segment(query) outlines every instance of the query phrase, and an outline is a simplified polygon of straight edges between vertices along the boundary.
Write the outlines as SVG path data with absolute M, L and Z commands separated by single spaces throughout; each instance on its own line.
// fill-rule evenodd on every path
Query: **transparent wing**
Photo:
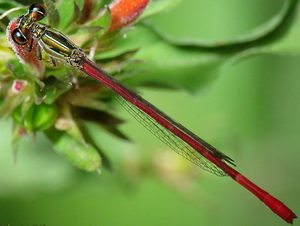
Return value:
M 84 58 L 79 69 L 91 77 L 95 79 L 111 90 L 113 94 L 123 107 L 140 123 L 144 126 L 152 133 L 175 151 L 201 168 L 205 170 L 213 173 L 218 176 L 226 176 L 226 173 L 212 162 L 207 159 L 198 152 L 200 152 L 215 158 L 216 162 L 218 160 L 234 165 L 233 160 L 199 137 L 164 113 L 139 95 L 134 91 L 124 85 L 87 58 Z
M 145 113 L 141 110 L 126 100 L 118 94 L 114 92 L 112 92 L 115 97 L 122 106 L 141 124 L 150 131 L 154 135 L 180 155 L 184 157 L 201 168 L 212 173 L 218 176 L 226 176 L 226 173 L 193 149 L 192 147 L 176 136 L 171 132 L 162 126 L 152 118 Z

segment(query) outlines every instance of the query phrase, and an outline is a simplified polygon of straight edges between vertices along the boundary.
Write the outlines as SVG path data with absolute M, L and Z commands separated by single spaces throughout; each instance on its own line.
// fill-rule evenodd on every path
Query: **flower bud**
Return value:
M 65 131 L 59 131 L 53 128 L 45 131 L 46 136 L 50 139 L 54 146 L 55 151 L 68 159 L 76 166 L 81 169 L 91 172 L 100 172 L 101 162 L 101 158 L 99 153 L 93 145 L 89 144 L 85 145 L 77 141 L 66 133 Z
M 12 114 L 13 119 L 19 124 L 23 126 L 26 130 L 31 131 L 42 131 L 49 128 L 50 127 L 54 124 L 58 115 L 57 108 L 55 105 L 48 105 L 43 103 L 39 105 L 37 105 L 33 104 L 28 110 L 27 112 L 23 113 L 22 106 L 24 105 L 21 105 L 15 109 L 13 113 Z
M 109 29 L 109 31 L 113 31 L 121 28 L 135 21 L 140 15 L 146 7 L 149 2 L 149 0 L 115 0 L 109 7 L 111 11 L 112 20 L 111 25 Z

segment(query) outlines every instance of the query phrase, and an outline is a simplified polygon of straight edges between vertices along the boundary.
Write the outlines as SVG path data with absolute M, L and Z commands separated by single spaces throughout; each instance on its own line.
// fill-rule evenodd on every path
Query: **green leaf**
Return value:
M 75 8 L 74 3 L 75 5 L 74 1 L 60 1 L 58 8 L 59 15 L 63 15 L 60 19 L 59 29 L 62 30 L 67 29 L 67 24 L 70 24 L 72 22 L 71 19 L 75 13 L 74 12 Z
M 198 42 L 175 42 L 158 32 L 150 26 L 146 25 L 143 27 L 138 25 L 136 30 L 126 32 L 127 38 L 120 38 L 111 44 L 119 47 L 96 56 L 101 59 L 111 56 L 115 56 L 123 51 L 128 51 L 134 49 L 140 49 L 133 59 L 138 60 L 145 61 L 145 64 L 141 63 L 127 66 L 123 69 L 136 72 L 135 78 L 127 81 L 127 84 L 134 86 L 143 85 L 148 86 L 182 88 L 192 92 L 204 88 L 216 78 L 224 66 L 233 61 L 257 54 L 265 54 L 267 50 L 266 46 L 278 47 L 275 43 L 287 34 L 287 26 L 290 26 L 293 22 L 292 18 L 296 10 L 295 5 L 296 1 L 292 1 L 286 0 L 281 11 L 268 23 L 256 32 L 238 39 L 226 42 L 221 45 L 219 43 L 205 44 Z M 290 44 L 288 49 L 295 51 L 299 50 L 293 46 L 297 46 L 296 41 L 300 39 L 298 29 L 295 29 L 293 37 L 288 37 L 296 42 Z M 296 23 L 295 28 L 300 26 Z
M 76 0 L 75 0 L 73 6 L 73 13 L 71 17 L 65 27 L 65 30 L 70 31 L 71 29 L 71 27 L 72 29 L 74 25 L 80 18 L 81 12 L 80 8 L 77 3 Z
M 284 54 L 293 55 L 299 55 L 300 53 L 299 38 L 300 40 L 300 32 L 299 28 L 300 24 L 300 13 L 299 15 L 300 3 L 294 6 L 294 11 L 291 11 L 288 18 L 286 20 L 285 26 L 280 27 L 274 35 L 265 40 L 261 42 L 257 43 L 257 45 L 239 52 L 232 57 L 229 63 L 235 63 L 253 56 L 269 54 L 276 54 L 280 55 Z
M 138 19 L 139 20 L 141 20 L 145 18 L 149 17 L 167 10 L 169 10 L 174 7 L 183 0 L 152 0 L 148 5 L 143 13 Z
M 145 46 L 148 46 L 157 41 L 161 39 L 158 35 L 154 33 L 149 29 L 148 29 L 143 26 L 136 26 L 136 28 L 131 30 L 129 30 L 110 44 L 109 50 L 101 52 L 95 55 L 95 60 L 101 60 L 113 58 L 119 56 L 128 52 L 132 52 L 142 48 Z
M 107 7 L 105 7 L 105 10 L 101 11 L 101 12 L 98 18 L 89 24 L 89 26 L 96 26 L 101 28 L 103 29 L 99 30 L 96 34 L 94 34 L 95 37 L 99 37 L 103 35 L 108 29 L 110 25 L 111 21 L 111 13 L 109 8 Z
M 55 3 L 51 0 L 44 0 L 44 4 L 47 10 L 47 16 L 48 24 L 52 27 L 57 28 L 59 26 L 60 20 L 60 15 L 54 4 Z
M 104 35 L 107 31 L 111 22 L 111 15 L 110 11 L 108 7 L 106 7 L 105 10 L 100 11 L 96 17 L 94 20 L 86 25 L 81 25 L 78 30 L 76 34 L 76 36 L 80 39 L 82 44 L 81 47 L 84 48 L 85 46 L 89 46 L 92 42 L 94 42 L 98 45 L 101 41 L 96 39 Z
M 243 34 L 233 39 L 229 40 L 205 41 L 203 41 L 198 38 L 177 38 L 169 35 L 150 23 L 147 23 L 148 27 L 149 25 L 153 31 L 168 41 L 174 44 L 182 46 L 191 46 L 207 48 L 214 48 L 214 49 L 227 47 L 232 48 L 236 45 L 241 45 L 252 44 L 269 35 L 276 30 L 279 26 L 283 26 L 286 18 L 290 16 L 290 15 L 295 9 L 295 3 L 299 0 L 284 0 L 281 10 L 268 21 L 267 22 L 252 30 L 245 34 Z
M 146 86 L 167 87 L 184 89 L 190 92 L 195 92 L 206 87 L 208 85 L 215 79 L 219 73 L 222 66 L 226 59 L 226 56 L 211 52 L 190 48 L 183 48 L 174 46 L 162 40 L 150 46 L 142 48 L 133 58 L 137 60 L 140 59 L 146 62 L 144 63 L 131 64 L 124 69 L 128 69 L 138 71 L 132 80 L 126 81 L 129 85 L 134 86 L 141 85 Z

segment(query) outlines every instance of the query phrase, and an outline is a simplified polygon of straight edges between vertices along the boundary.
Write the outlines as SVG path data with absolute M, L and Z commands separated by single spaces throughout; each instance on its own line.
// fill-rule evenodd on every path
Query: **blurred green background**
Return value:
M 103 171 L 100 175 L 82 172 L 52 151 L 50 143 L 41 135 L 29 136 L 22 142 L 16 163 L 14 163 L 11 148 L 11 124 L 9 120 L 0 122 L 0 156 L 0 225 L 44 225 L 48 226 L 73 225 L 187 225 L 286 225 L 284 221 L 275 215 L 247 191 L 229 178 L 219 178 L 196 167 L 170 150 L 142 127 L 121 108 L 116 104 L 119 116 L 128 122 L 121 127 L 134 142 L 128 143 L 114 138 L 104 133 L 97 127 L 91 126 L 96 138 L 114 164 L 114 172 Z M 281 55 L 264 55 L 250 58 L 224 69 L 218 79 L 208 88 L 192 95 L 182 91 L 173 91 L 145 88 L 139 90 L 145 98 L 162 109 L 204 139 L 213 144 L 236 161 L 237 169 L 256 183 L 289 206 L 296 214 L 300 214 L 300 169 L 299 158 L 300 106 L 299 102 L 300 90 L 300 56 L 283 54 Z M 209 41 L 230 40 L 264 23 L 280 11 L 284 0 L 246 0 L 216 0 L 212 1 L 196 0 L 184 0 L 174 8 L 165 13 L 147 20 L 174 38 L 193 38 Z

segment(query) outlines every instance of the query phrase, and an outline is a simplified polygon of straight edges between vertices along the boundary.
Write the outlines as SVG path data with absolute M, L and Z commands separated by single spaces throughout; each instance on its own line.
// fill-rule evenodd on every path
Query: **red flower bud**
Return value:
M 13 83 L 12 88 L 13 92 L 18 93 L 25 87 L 23 86 L 27 84 L 27 81 L 23 80 L 15 80 Z
M 112 19 L 109 31 L 113 31 L 121 28 L 135 21 L 143 11 L 147 5 L 149 1 L 150 0 L 115 0 L 109 7 L 111 11 Z

